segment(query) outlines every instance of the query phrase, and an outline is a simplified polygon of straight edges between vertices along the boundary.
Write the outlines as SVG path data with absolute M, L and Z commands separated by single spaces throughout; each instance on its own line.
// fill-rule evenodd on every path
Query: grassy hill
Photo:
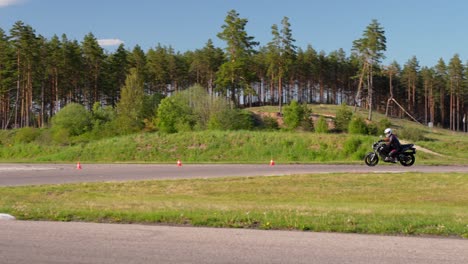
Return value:
M 366 135 L 354 135 L 343 133 L 328 133 L 320 134 L 312 132 L 294 131 L 259 131 L 202 131 L 167 134 L 155 132 L 147 132 L 92 141 L 85 141 L 65 146 L 54 144 L 42 144 L 39 139 L 29 143 L 16 143 L 11 140 L 5 131 L 0 138 L 0 162 L 73 162 L 77 161 L 103 163 L 109 162 L 156 163 L 173 163 L 180 158 L 186 163 L 268 163 L 272 158 L 278 163 L 361 163 L 364 156 L 371 148 L 371 144 L 379 137 Z M 389 118 L 392 126 L 399 135 L 401 140 L 416 143 L 419 149 L 416 156 L 416 164 L 465 164 L 468 159 L 468 134 L 436 128 L 429 128 L 420 124 L 406 120 Z M 315 116 L 325 115 L 330 122 L 333 118 L 335 113 L 339 106 L 327 105 L 311 105 L 312 111 Z M 256 107 L 248 110 L 263 113 L 273 113 L 277 111 L 277 107 Z M 385 117 L 375 112 L 373 120 L 377 121 Z M 416 135 L 416 138 L 405 138 L 403 131 L 408 135 L 408 130 L 410 135 Z M 356 115 L 366 116 L 366 112 L 357 112 Z

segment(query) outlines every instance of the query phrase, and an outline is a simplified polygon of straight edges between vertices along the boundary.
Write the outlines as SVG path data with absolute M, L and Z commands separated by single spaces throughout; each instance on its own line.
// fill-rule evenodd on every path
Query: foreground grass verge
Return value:
M 468 238 L 468 174 L 414 174 L 331 174 L 209 179 L 182 180 L 145 181 L 118 183 L 91 183 L 0 188 L 0 212 L 12 214 L 19 219 L 28 220 L 76 221 L 153 224 L 157 223 L 201 226 L 301 230 L 382 234 L 426 235 L 452 236 Z

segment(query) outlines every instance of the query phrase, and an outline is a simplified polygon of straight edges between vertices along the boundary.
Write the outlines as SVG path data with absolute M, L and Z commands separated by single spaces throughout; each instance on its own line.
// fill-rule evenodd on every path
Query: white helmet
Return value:
M 390 128 L 386 128 L 384 132 L 384 133 L 387 137 L 391 135 L 392 133 L 392 129 Z

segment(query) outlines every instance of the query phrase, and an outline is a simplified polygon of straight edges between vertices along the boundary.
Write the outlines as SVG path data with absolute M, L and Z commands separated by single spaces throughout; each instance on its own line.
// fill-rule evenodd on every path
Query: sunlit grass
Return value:
M 372 150 L 370 145 L 379 138 L 375 136 L 354 135 L 338 133 L 320 134 L 312 132 L 288 131 L 207 131 L 185 132 L 173 134 L 163 134 L 158 132 L 137 134 L 78 143 L 70 146 L 61 146 L 52 144 L 28 143 L 0 143 L 0 162 L 74 162 L 78 160 L 97 163 L 128 162 L 171 163 L 178 159 L 182 159 L 186 163 L 265 163 L 272 159 L 280 163 L 363 163 L 363 159 L 366 153 Z M 454 132 L 437 128 L 429 128 L 420 124 L 406 120 L 392 118 L 388 118 L 397 133 L 403 129 L 423 131 L 424 140 L 412 142 L 437 154 L 418 151 L 416 155 L 416 164 L 468 164 L 468 133 Z M 340 106 L 330 105 L 314 104 L 309 106 L 314 114 L 332 116 Z M 277 106 L 265 106 L 249 109 L 255 111 L 274 113 L 278 111 Z M 373 121 L 378 122 L 386 116 L 376 112 L 373 115 Z M 367 117 L 366 111 L 359 108 L 357 114 Z M 2 138 L 8 138 L 11 132 L 2 132 Z
M 349 174 L 305 175 L 184 180 L 146 181 L 119 183 L 90 183 L 24 187 L 0 187 L 0 211 L 12 214 L 20 219 L 35 220 L 110 222 L 121 223 L 145 223 L 186 224 L 198 226 L 231 227 L 274 229 L 291 229 L 321 231 L 387 234 L 426 234 L 448 236 L 468 237 L 468 174 L 429 174 Z

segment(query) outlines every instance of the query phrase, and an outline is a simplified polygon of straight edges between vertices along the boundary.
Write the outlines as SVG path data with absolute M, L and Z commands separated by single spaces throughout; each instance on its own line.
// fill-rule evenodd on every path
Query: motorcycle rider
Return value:
M 400 149 L 401 145 L 396 135 L 394 135 L 392 129 L 387 127 L 384 131 L 385 137 L 382 141 L 386 142 L 387 147 L 388 155 L 385 159 L 385 161 L 389 161 L 395 163 L 396 161 L 396 157 L 395 157 L 397 153 Z

